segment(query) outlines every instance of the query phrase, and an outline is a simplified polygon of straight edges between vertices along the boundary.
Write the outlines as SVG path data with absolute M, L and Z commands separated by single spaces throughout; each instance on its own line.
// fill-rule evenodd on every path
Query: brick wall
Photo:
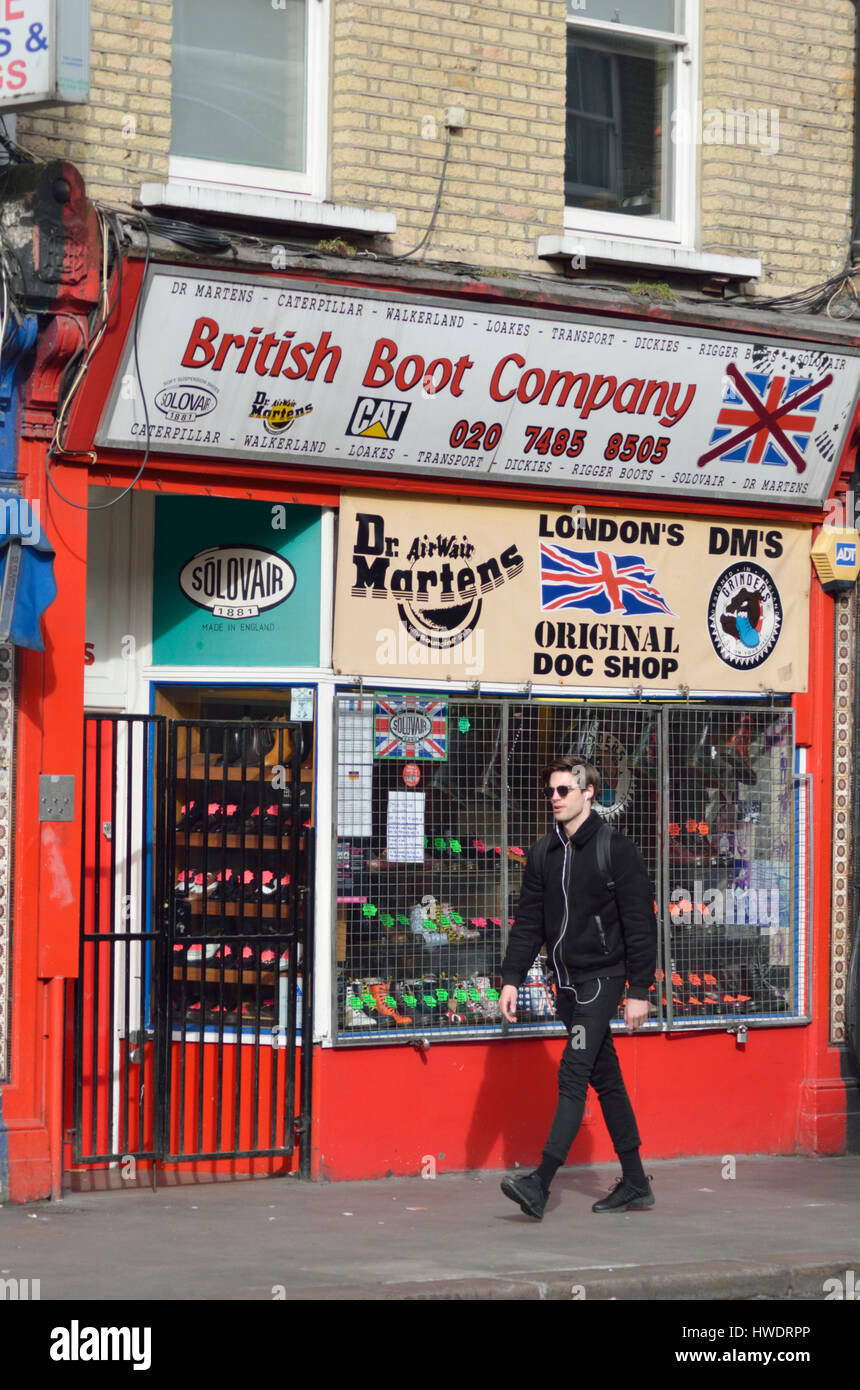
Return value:
M 91 91 L 89 103 L 21 114 L 18 119 L 18 139 L 27 149 L 44 158 L 68 158 L 81 170 L 90 196 L 114 205 L 130 205 L 143 179 L 166 178 L 170 138 L 170 101 L 172 0 L 93 0 L 91 7 Z
M 465 107 L 466 127 L 453 135 L 443 193 L 432 241 L 432 256 L 503 268 L 547 268 L 536 260 L 536 237 L 562 228 L 565 85 L 565 0 L 515 0 L 509 4 L 460 4 L 442 0 L 415 0 L 409 4 L 335 4 L 333 30 L 331 141 L 332 196 L 335 200 L 391 207 L 399 219 L 395 250 L 402 253 L 417 244 L 430 222 L 445 150 L 444 114 L 451 105 Z
M 550 272 L 535 256 L 538 236 L 562 229 L 565 101 L 565 0 L 513 0 L 511 4 L 413 0 L 409 4 L 332 0 L 330 77 L 329 196 L 334 202 L 390 209 L 398 219 L 393 251 L 407 252 L 422 239 L 433 213 L 445 149 L 445 114 L 452 105 L 465 108 L 465 126 L 453 135 L 439 211 L 427 254 L 434 259 L 468 262 L 489 269 Z M 817 0 L 814 30 L 802 0 L 703 0 L 699 169 L 699 249 L 761 257 L 765 269 L 758 292 L 780 293 L 819 281 L 843 266 L 850 234 L 854 87 L 854 7 L 850 0 Z M 39 156 L 68 156 L 79 166 L 94 198 L 130 205 L 142 180 L 165 180 L 170 140 L 171 0 L 94 0 L 92 7 L 92 101 L 87 105 L 19 116 L 19 140 Z
M 799 0 L 705 0 L 702 31 L 705 57 L 701 87 L 704 124 L 717 134 L 720 122 L 708 112 L 740 109 L 778 113 L 778 147 L 773 154 L 752 143 L 701 145 L 701 249 L 758 255 L 763 262 L 762 290 L 778 294 L 819 282 L 843 267 L 851 234 L 854 97 L 854 6 L 850 0 L 817 0 L 813 8 Z

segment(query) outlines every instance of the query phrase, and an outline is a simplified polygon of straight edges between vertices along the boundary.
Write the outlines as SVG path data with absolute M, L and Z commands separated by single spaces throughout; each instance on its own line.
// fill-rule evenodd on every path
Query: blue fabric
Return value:
M 15 594 L 12 621 L 8 640 L 17 645 L 44 652 L 44 645 L 40 628 L 40 617 L 56 596 L 57 588 L 53 571 L 54 551 L 43 531 L 37 514 L 31 505 L 11 491 L 0 489 L 0 594 L 5 576 L 11 544 L 20 541 L 20 566 Z

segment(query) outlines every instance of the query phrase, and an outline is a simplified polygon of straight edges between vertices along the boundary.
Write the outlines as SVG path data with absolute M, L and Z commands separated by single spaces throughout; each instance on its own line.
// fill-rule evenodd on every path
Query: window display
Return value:
M 595 807 L 611 825 L 637 842 L 652 880 L 661 932 L 660 961 L 652 992 L 651 1022 L 679 1025 L 734 1016 L 795 1015 L 800 1011 L 796 888 L 793 722 L 788 706 L 531 701 L 378 692 L 337 697 L 336 1020 L 341 1041 L 426 1033 L 464 1034 L 500 1030 L 499 974 L 529 848 L 551 828 L 540 779 L 541 770 L 555 755 L 578 754 L 597 765 L 604 782 Z M 520 990 L 518 1031 L 555 1028 L 554 992 L 548 963 L 539 956 Z

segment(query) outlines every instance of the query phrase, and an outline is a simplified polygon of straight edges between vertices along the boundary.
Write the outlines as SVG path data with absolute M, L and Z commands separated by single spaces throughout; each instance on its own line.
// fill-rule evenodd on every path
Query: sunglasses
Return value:
M 544 796 L 550 801 L 555 794 L 562 798 L 566 798 L 571 791 L 579 788 L 575 786 L 568 785 L 564 786 L 557 786 L 553 788 L 547 787 L 544 788 Z

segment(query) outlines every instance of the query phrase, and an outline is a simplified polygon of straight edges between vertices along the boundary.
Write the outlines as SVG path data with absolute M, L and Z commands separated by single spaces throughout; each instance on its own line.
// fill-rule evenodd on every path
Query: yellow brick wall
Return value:
M 399 221 L 394 250 L 400 254 L 417 245 L 431 221 L 445 150 L 444 114 L 452 105 L 465 108 L 466 125 L 453 135 L 440 207 L 427 255 L 506 269 L 549 269 L 536 258 L 537 236 L 562 230 L 565 82 L 565 0 L 515 0 L 509 4 L 468 4 L 437 0 L 374 4 L 345 0 L 334 7 L 331 94 L 331 191 L 333 200 L 392 208 Z
M 751 144 L 702 144 L 700 152 L 700 223 L 702 250 L 757 255 L 764 265 L 758 292 L 780 295 L 821 281 L 843 268 L 851 235 L 854 98 L 854 6 L 850 0 L 815 0 L 814 7 L 799 0 L 706 0 L 703 9 L 703 55 L 701 93 L 704 121 L 708 111 L 743 109 L 778 113 L 778 149 L 770 154 Z M 710 130 L 719 131 L 719 121 L 711 117 Z M 774 128 L 770 120 L 764 122 L 768 136 Z
M 329 198 L 339 203 L 388 209 L 398 217 L 393 250 L 403 254 L 421 241 L 433 212 L 445 149 L 445 113 L 452 105 L 465 108 L 465 127 L 453 134 L 439 212 L 426 256 L 499 270 L 552 273 L 535 255 L 538 236 L 562 231 L 565 82 L 565 0 L 514 0 L 511 4 L 421 0 L 406 4 L 332 0 L 329 96 Z M 758 293 L 783 293 L 823 279 L 843 266 L 850 236 L 854 81 L 854 7 L 850 0 L 816 0 L 814 29 L 802 0 L 701 0 L 701 114 L 711 133 L 729 111 L 763 113 L 765 138 L 756 144 L 748 127 L 743 143 L 702 143 L 697 146 L 699 249 L 762 258 L 764 272 Z M 71 158 L 83 172 L 91 197 L 130 206 L 142 181 L 166 179 L 170 140 L 171 0 L 92 0 L 92 99 L 87 105 L 19 115 L 19 141 L 38 156 Z M 773 112 L 778 112 L 778 150 L 766 153 L 774 135 Z
M 82 172 L 90 197 L 115 205 L 130 206 L 143 180 L 166 179 L 170 139 L 170 105 L 172 0 L 93 0 L 91 7 L 91 85 L 89 103 L 20 114 L 17 125 L 19 142 L 39 158 L 69 158 Z

